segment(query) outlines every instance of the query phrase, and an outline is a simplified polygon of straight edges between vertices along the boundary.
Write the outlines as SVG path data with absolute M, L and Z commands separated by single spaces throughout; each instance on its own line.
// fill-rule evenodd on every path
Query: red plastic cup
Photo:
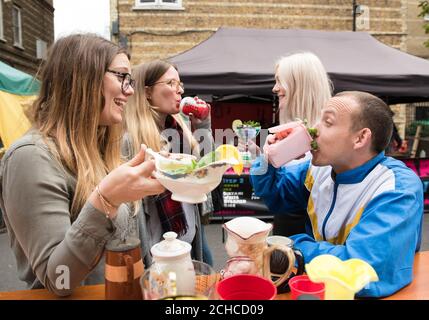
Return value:
M 276 297 L 277 289 L 275 285 L 269 280 L 258 275 L 246 274 L 237 274 L 221 280 L 216 286 L 216 290 L 218 295 L 221 300 L 272 300 Z
M 288 283 L 290 288 L 291 294 L 291 300 L 298 300 L 299 297 L 304 295 L 308 297 L 309 296 L 322 300 L 324 300 L 325 291 L 325 287 L 324 283 L 316 283 L 311 281 L 307 275 L 299 275 L 301 276 L 296 276 L 290 279 Z

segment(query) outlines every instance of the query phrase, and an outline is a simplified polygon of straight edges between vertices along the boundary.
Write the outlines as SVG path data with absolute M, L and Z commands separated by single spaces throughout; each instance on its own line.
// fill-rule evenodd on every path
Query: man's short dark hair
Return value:
M 392 137 L 393 125 L 392 112 L 387 104 L 379 98 L 369 93 L 357 91 L 346 91 L 337 94 L 336 97 L 348 97 L 355 101 L 360 107 L 358 112 L 352 115 L 352 130 L 355 131 L 364 128 L 369 128 L 372 133 L 372 150 L 379 153 L 386 149 Z

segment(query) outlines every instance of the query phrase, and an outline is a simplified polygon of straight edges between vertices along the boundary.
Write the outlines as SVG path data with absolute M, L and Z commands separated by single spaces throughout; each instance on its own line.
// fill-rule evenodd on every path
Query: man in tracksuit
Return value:
M 411 282 L 414 256 L 420 245 L 423 213 L 423 188 L 420 180 L 413 171 L 406 167 L 402 162 L 384 155 L 384 150 L 391 139 L 393 124 L 389 107 L 380 99 L 368 93 L 354 91 L 341 93 L 330 99 L 322 111 L 321 121 L 316 125 L 319 134 L 316 139 L 318 146 L 317 151 L 312 151 L 313 159 L 296 165 L 275 169 L 261 156 L 252 164 L 251 179 L 256 195 L 261 196 L 272 212 L 294 212 L 307 208 L 308 220 L 306 233 L 292 236 L 296 248 L 302 251 L 306 264 L 320 254 L 331 254 L 343 260 L 358 258 L 368 262 L 377 272 L 380 281 L 373 282 L 357 294 L 358 296 L 379 297 L 391 295 Z

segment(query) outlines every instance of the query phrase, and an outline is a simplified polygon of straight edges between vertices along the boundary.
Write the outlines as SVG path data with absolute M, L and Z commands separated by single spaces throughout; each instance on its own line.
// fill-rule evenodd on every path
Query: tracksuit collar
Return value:
M 374 167 L 382 161 L 386 157 L 383 151 L 368 161 L 362 165 L 356 168 L 337 174 L 332 170 L 331 175 L 332 179 L 338 184 L 352 184 L 359 183 L 364 180 L 365 177 L 372 171 Z

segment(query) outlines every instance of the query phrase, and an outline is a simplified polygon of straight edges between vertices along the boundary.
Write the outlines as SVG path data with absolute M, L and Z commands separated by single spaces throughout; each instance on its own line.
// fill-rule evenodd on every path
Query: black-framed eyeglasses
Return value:
M 130 86 L 134 89 L 135 87 L 135 80 L 131 78 L 131 74 L 127 73 L 124 73 L 108 69 L 105 71 L 116 75 L 118 78 L 122 79 L 121 85 L 121 89 L 123 94 L 126 94 L 126 92 Z
M 177 90 L 180 88 L 183 90 L 184 90 L 184 86 L 183 82 L 178 81 L 175 79 L 170 79 L 168 80 L 155 82 L 152 86 L 156 85 L 157 84 L 164 83 Z

